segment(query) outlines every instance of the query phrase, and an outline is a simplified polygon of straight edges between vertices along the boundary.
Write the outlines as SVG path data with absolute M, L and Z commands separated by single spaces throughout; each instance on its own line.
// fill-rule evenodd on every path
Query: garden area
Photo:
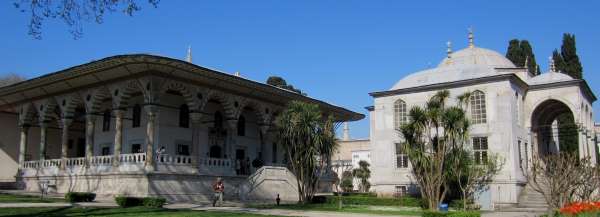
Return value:
M 19 195 L 0 193 L 0 203 L 50 203 L 65 202 L 65 200 L 61 198 L 51 198 L 47 197 L 41 198 L 40 196 L 26 195 Z
M 126 208 L 90 208 L 68 207 L 62 208 L 0 208 L 0 216 L 5 217 L 45 216 L 48 217 L 65 217 L 88 216 L 164 216 L 181 217 L 185 216 L 208 217 L 234 217 L 232 216 L 241 217 L 265 217 L 265 215 L 249 214 L 238 213 L 218 212 L 197 211 L 185 210 L 174 210 L 159 208 L 136 207 Z

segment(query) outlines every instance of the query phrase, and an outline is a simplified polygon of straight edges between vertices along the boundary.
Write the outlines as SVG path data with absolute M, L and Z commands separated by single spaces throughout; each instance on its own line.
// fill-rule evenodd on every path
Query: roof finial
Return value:
M 471 27 L 468 28 L 469 34 L 468 33 L 469 44 L 469 48 L 473 48 L 474 47 L 474 43 L 473 28 Z
M 452 51 L 452 47 L 450 46 L 452 46 L 451 41 L 448 41 L 447 44 L 447 57 L 450 58 L 451 58 Z
M 556 69 L 554 60 L 552 56 L 549 57 L 550 72 L 556 72 Z
M 188 46 L 187 54 L 186 59 L 187 62 L 192 63 L 192 53 L 191 46 Z

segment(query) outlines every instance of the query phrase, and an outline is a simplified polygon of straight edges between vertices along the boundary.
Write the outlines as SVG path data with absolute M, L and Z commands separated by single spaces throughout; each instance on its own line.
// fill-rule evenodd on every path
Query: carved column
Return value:
M 201 143 L 200 142 L 200 131 L 202 127 L 201 118 L 202 118 L 202 114 L 198 112 L 193 112 L 195 113 L 190 113 L 191 122 L 192 126 L 192 146 L 190 150 L 190 156 L 192 156 L 192 164 L 193 166 L 197 166 L 198 159 L 201 155 L 200 148 Z
M 93 156 L 94 139 L 95 123 L 96 118 L 95 116 L 91 114 L 87 114 L 86 117 L 86 129 L 85 131 L 86 137 L 85 155 L 88 160 L 89 161 Z
M 229 159 L 231 159 L 233 163 L 231 164 L 235 165 L 235 149 L 234 144 L 235 146 L 236 142 L 234 138 L 237 134 L 237 126 L 238 120 L 236 119 L 229 119 L 231 120 L 226 120 L 227 127 L 228 127 L 227 137 L 226 152 L 224 153 L 227 153 Z
M 114 156 L 113 162 L 113 166 L 118 166 L 120 162 L 119 161 L 122 150 L 122 143 L 123 123 L 123 118 L 125 111 L 123 110 L 116 110 L 114 111 L 115 119 L 115 132 L 113 152 Z
M 66 160 L 68 156 L 68 148 L 69 132 L 69 128 L 72 122 L 72 118 L 63 118 L 62 121 L 62 127 L 61 146 L 61 157 L 62 161 L 60 169 L 64 169 L 66 165 Z
M 20 128 L 20 137 L 19 156 L 18 158 L 19 162 L 19 166 L 22 167 L 25 161 L 25 157 L 27 150 L 28 136 L 29 126 L 27 125 L 21 125 Z
M 145 107 L 147 113 L 147 117 L 146 140 L 146 167 L 150 170 L 154 170 L 154 161 L 155 163 L 154 155 L 155 129 L 156 119 L 158 112 L 158 107 L 157 107 L 153 105 L 149 105 Z
M 47 122 L 40 122 L 40 145 L 39 160 L 45 160 L 46 148 L 46 146 Z

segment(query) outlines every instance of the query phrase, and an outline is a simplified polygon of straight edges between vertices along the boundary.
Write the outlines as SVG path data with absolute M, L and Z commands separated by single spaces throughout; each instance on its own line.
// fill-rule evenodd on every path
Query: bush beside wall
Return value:
M 70 192 L 65 194 L 65 200 L 71 203 L 78 202 L 91 202 L 95 200 L 96 195 L 95 193 L 87 192 Z
M 343 204 L 352 205 L 360 205 L 383 206 L 396 206 L 417 207 L 422 207 L 422 200 L 418 198 L 411 197 L 391 198 L 382 198 L 367 196 L 359 195 L 361 196 L 345 196 L 341 197 Z M 338 204 L 339 200 L 337 196 L 328 196 L 327 199 L 327 203 Z
M 162 208 L 165 203 L 166 203 L 166 199 L 165 198 L 155 197 L 146 197 L 142 198 L 138 197 L 133 197 L 117 196 L 119 197 L 115 197 L 115 201 L 120 207 L 124 208 L 129 207 L 142 206 L 152 208 Z

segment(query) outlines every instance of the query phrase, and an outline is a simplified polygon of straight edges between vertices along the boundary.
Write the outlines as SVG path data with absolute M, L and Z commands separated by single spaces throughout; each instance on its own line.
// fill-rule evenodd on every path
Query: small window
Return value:
M 105 110 L 105 112 L 103 114 L 103 120 L 102 131 L 105 132 L 109 131 L 110 130 L 111 116 L 110 110 Z
M 244 116 L 240 116 L 237 123 L 237 135 L 240 136 L 245 136 L 246 128 L 245 130 L 246 122 L 245 118 Z
M 519 166 L 522 170 L 523 166 L 522 165 L 523 161 L 522 150 L 523 150 L 521 145 L 521 141 L 519 139 L 517 145 L 518 145 L 517 149 L 518 147 L 518 152 Z
M 178 144 L 177 153 L 179 155 L 189 156 L 190 154 L 189 145 L 182 144 Z
M 474 91 L 470 97 L 471 115 L 472 122 L 473 124 L 477 124 L 486 123 L 487 119 L 485 94 L 481 91 L 477 90 L 478 91 Z
M 402 197 L 407 196 L 408 192 L 408 190 L 407 186 L 395 186 L 395 188 L 394 197 L 398 198 Z
M 408 166 L 408 157 L 405 152 L 404 154 L 403 148 L 401 143 L 396 143 L 395 145 L 396 151 L 395 149 L 396 155 L 396 168 L 407 168 Z
M 189 128 L 189 122 L 190 118 L 189 113 L 189 107 L 186 105 L 188 104 L 184 104 L 180 106 L 179 113 L 179 126 L 183 128 Z
M 141 123 L 141 107 L 139 104 L 135 104 L 132 110 L 132 128 L 135 128 L 140 127 Z
M 132 144 L 131 147 L 131 153 L 142 153 L 142 151 L 141 144 Z
M 111 147 L 106 146 L 104 147 L 103 147 L 101 151 L 102 151 L 101 155 L 104 156 L 111 155 L 110 148 Z
M 487 160 L 488 152 L 487 154 L 488 148 L 488 144 L 487 137 L 475 137 L 471 140 L 473 141 L 474 159 L 476 164 L 482 164 L 486 162 Z

